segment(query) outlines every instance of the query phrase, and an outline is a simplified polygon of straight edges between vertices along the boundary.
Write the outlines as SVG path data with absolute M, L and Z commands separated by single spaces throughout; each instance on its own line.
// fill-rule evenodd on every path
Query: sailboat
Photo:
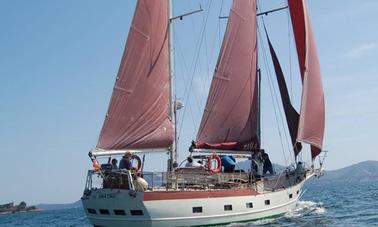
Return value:
M 176 113 L 178 105 L 173 94 L 171 41 L 172 11 L 170 0 L 138 0 L 107 113 L 96 147 L 89 153 L 94 169 L 88 171 L 85 189 L 81 199 L 86 214 L 91 224 L 98 227 L 135 226 L 191 226 L 218 225 L 237 222 L 246 222 L 257 219 L 280 216 L 294 209 L 301 196 L 304 183 L 313 176 L 321 174 L 322 167 L 306 166 L 297 160 L 294 167 L 287 169 L 281 173 L 265 175 L 262 170 L 264 150 L 261 146 L 260 112 L 260 82 L 261 76 L 257 59 L 257 17 L 274 11 L 258 12 L 255 0 L 233 0 L 228 19 L 227 25 L 205 108 L 196 139 L 190 144 L 189 155 L 191 159 L 203 161 L 200 167 L 183 167 L 177 164 L 176 131 Z M 322 148 L 325 120 L 324 97 L 318 57 L 309 15 L 307 9 L 306 0 L 288 0 L 288 6 L 278 10 L 289 10 L 296 45 L 302 85 L 301 107 L 299 114 L 292 105 L 281 66 L 267 32 L 266 35 L 290 135 L 293 154 L 296 158 L 301 151 L 304 143 L 311 147 L 312 160 L 319 158 Z M 162 151 L 170 153 L 166 173 L 143 172 L 143 160 L 138 156 Z M 248 171 L 222 171 L 222 161 L 224 156 L 238 156 L 250 160 L 250 167 Z M 115 168 L 109 163 L 100 163 L 99 157 L 109 157 L 123 154 L 129 161 L 133 160 L 137 162 L 135 166 L 123 169 Z

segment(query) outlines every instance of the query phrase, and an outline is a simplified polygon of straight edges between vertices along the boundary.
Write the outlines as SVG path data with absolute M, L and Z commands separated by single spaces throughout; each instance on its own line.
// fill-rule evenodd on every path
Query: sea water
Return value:
M 329 183 L 321 185 L 316 184 L 306 185 L 305 188 L 306 192 L 294 210 L 279 218 L 266 219 L 240 224 L 234 224 L 226 225 L 232 227 L 241 226 L 245 227 L 250 226 L 378 226 L 378 182 L 366 182 L 364 183 Z M 55 210 L 36 212 L 0 215 L 0 226 L 39 226 L 91 226 L 86 218 L 83 210 L 78 208 L 73 209 Z

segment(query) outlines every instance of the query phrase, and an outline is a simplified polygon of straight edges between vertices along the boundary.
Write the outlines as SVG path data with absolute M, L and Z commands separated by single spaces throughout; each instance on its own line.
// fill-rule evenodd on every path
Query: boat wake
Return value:
M 325 213 L 326 211 L 327 210 L 323 207 L 323 203 L 319 202 L 307 201 L 298 201 L 296 208 L 293 210 L 284 215 L 285 218 L 295 218 L 305 216 L 309 214 L 316 214 L 320 215 Z
M 304 217 L 308 215 L 322 215 L 326 213 L 326 209 L 323 207 L 323 203 L 319 202 L 307 201 L 298 201 L 297 205 L 294 210 L 291 211 L 280 217 L 274 218 L 270 218 L 253 221 L 246 223 L 240 224 L 242 223 L 233 223 L 226 226 L 229 227 L 241 227 L 262 226 L 272 226 L 279 225 L 283 223 L 289 224 L 298 219 Z
M 259 226 L 270 226 L 272 224 L 276 223 L 278 218 L 267 218 L 265 219 L 264 219 L 253 221 L 246 223 L 232 223 L 226 226 L 227 227 L 242 227 Z

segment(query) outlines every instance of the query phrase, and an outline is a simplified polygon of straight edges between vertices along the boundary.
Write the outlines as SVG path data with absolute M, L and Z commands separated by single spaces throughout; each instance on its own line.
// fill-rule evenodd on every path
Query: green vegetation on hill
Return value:
M 34 206 L 27 206 L 27 204 L 23 201 L 18 205 L 14 205 L 14 203 L 13 202 L 1 205 L 0 206 L 0 214 L 3 213 L 14 213 L 21 212 L 34 211 L 39 210 Z
M 378 182 L 378 161 L 365 161 L 347 167 L 336 170 L 329 171 L 325 171 L 324 176 L 320 177 L 319 179 L 315 179 L 308 183 L 316 183 L 314 184 L 320 183 L 325 184 L 323 183 L 343 182 L 347 183 L 370 182 Z

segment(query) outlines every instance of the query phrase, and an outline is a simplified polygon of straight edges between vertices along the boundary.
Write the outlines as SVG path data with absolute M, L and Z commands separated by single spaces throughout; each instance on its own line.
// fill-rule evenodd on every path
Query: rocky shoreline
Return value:
M 1 205 L 0 206 L 0 214 L 9 214 L 23 212 L 29 212 L 40 211 L 42 210 L 34 206 L 27 206 L 27 204 L 23 201 L 19 203 L 21 204 L 15 205 L 14 202 L 9 203 Z

